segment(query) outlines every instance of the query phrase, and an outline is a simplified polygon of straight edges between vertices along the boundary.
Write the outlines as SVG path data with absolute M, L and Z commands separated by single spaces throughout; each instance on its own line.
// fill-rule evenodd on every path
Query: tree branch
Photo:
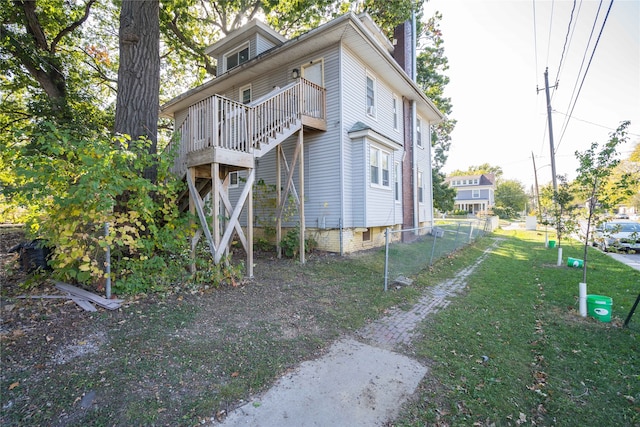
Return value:
M 81 25 L 88 19 L 91 7 L 96 0 L 89 0 L 85 6 L 84 11 L 84 15 L 79 20 L 72 23 L 61 31 L 54 39 L 51 45 L 50 50 L 51 53 L 55 52 L 55 48 L 62 38 L 73 31 Z

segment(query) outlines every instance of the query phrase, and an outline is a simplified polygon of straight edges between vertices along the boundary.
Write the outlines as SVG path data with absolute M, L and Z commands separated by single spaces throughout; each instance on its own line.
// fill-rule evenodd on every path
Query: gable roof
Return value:
M 372 33 L 370 29 L 376 27 L 369 15 L 365 14 L 356 16 L 352 11 L 309 31 L 270 49 L 244 63 L 209 81 L 174 98 L 161 107 L 161 115 L 168 116 L 210 96 L 224 92 L 235 85 L 248 79 L 256 78 L 275 69 L 281 68 L 281 64 L 288 63 L 309 53 L 342 43 L 361 58 L 366 64 L 376 70 L 377 75 L 384 79 L 399 96 L 415 100 L 418 113 L 432 124 L 440 122 L 444 116 L 411 78 L 404 71 L 391 55 L 390 42 L 384 43 L 380 35 Z M 264 24 L 252 24 L 254 32 L 263 29 Z M 232 34 L 236 37 L 243 33 L 243 27 Z
M 216 56 L 223 53 L 234 47 L 234 43 L 240 39 L 244 39 L 248 36 L 259 34 L 277 45 L 283 44 L 287 39 L 267 25 L 256 19 L 255 18 L 242 27 L 233 31 L 205 49 L 204 53 L 211 56 Z
M 487 174 L 464 175 L 450 176 L 445 179 L 445 182 L 450 182 L 454 180 L 467 180 L 467 181 L 476 179 L 480 180 L 478 184 L 471 184 L 474 185 L 495 185 L 495 176 L 492 172 Z

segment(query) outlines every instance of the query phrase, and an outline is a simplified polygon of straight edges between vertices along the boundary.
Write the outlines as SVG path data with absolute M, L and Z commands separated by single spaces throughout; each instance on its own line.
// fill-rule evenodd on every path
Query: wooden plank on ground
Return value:
M 97 310 L 94 305 L 91 304 L 88 300 L 78 297 L 71 295 L 70 297 L 75 303 L 86 311 L 94 312 L 98 311 Z
M 123 301 L 115 299 L 110 300 L 90 292 L 65 283 L 56 281 L 55 284 L 57 289 L 62 291 L 67 292 L 73 296 L 79 297 L 87 300 L 107 309 L 112 310 L 118 309 Z

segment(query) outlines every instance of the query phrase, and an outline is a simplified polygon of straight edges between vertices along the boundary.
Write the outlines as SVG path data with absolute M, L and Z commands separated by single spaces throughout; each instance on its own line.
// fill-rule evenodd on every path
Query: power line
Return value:
M 550 17 L 549 28 L 548 40 L 547 53 L 547 57 L 545 63 L 546 64 L 550 63 L 549 62 L 550 49 L 552 30 L 552 26 L 553 20 L 554 8 L 555 2 L 553 1 L 552 0 Z
M 566 32 L 564 43 L 558 68 L 555 80 L 556 84 L 557 84 L 559 77 L 563 64 L 564 55 L 568 46 L 571 30 L 574 14 L 576 7 L 576 0 L 573 0 L 573 4 L 567 29 L 567 34 Z
M 590 121 L 578 118 L 574 116 L 570 117 L 574 120 L 580 121 L 591 125 L 603 128 L 608 130 L 615 131 L 616 129 L 609 126 L 604 125 L 600 124 Z M 566 114 L 561 112 L 554 109 L 554 110 L 551 111 L 558 114 L 560 114 L 566 117 L 567 116 Z M 640 134 L 638 134 L 631 132 L 627 132 L 628 135 L 631 135 L 640 137 Z
M 611 0 L 605 16 L 601 26 L 600 31 L 597 38 L 587 65 L 587 67 L 584 73 L 577 93 L 570 111 L 565 122 L 561 136 L 557 146 L 556 151 L 558 149 L 561 143 L 576 105 L 591 64 L 593 59 L 601 37 L 614 1 L 615 0 Z M 599 6 L 598 11 L 599 13 L 600 8 Z M 602 0 L 601 0 L 600 5 L 602 4 Z M 597 21 L 597 15 L 596 18 Z M 595 27 L 595 21 L 594 24 Z

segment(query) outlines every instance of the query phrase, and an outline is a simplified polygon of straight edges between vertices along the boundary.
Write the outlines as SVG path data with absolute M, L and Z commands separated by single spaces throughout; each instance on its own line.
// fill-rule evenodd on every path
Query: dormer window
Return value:
M 239 48 L 225 55 L 226 70 L 229 70 L 239 65 L 248 61 L 249 59 L 249 45 L 250 44 L 246 43 Z

